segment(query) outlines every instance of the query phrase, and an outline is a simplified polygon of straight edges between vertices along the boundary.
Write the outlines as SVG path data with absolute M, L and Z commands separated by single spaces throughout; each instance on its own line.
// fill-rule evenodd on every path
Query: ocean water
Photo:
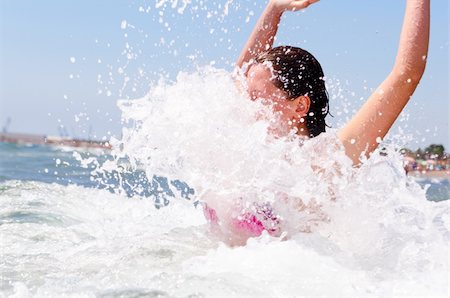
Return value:
M 74 151 L 70 148 L 0 144 L 0 232 L 1 238 L 0 295 L 14 297 L 448 297 L 450 221 L 449 180 L 418 181 L 404 174 L 401 157 L 394 143 L 383 144 L 385 154 L 376 154 L 359 169 L 351 167 L 332 130 L 313 140 L 305 141 L 292 134 L 282 138 L 274 138 L 270 132 L 277 124 L 269 106 L 247 100 L 235 88 L 231 75 L 221 70 L 207 68 L 191 73 L 180 73 L 175 82 L 159 81 L 143 99 L 117 102 L 125 122 L 121 139 L 111 139 L 114 151 Z M 280 220 L 280 235 L 272 236 L 265 232 L 260 236 L 252 238 L 233 229 L 229 219 L 239 216 L 239 212 L 263 203 L 270 204 Z M 216 209 L 221 222 L 218 228 L 212 228 L 203 215 L 202 206 L 204 202 Z

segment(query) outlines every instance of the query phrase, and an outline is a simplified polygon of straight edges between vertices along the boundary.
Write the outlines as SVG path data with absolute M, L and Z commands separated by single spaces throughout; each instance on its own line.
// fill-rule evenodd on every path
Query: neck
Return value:
M 309 131 L 305 123 L 301 123 L 297 125 L 293 124 L 280 126 L 276 126 L 269 128 L 270 132 L 273 136 L 280 137 L 287 136 L 293 129 L 297 130 L 296 134 L 300 136 L 308 137 L 309 139 Z
M 309 130 L 306 125 L 305 123 L 301 123 L 296 126 L 297 128 L 297 134 L 301 136 L 304 136 L 309 137 L 310 133 L 309 135 Z

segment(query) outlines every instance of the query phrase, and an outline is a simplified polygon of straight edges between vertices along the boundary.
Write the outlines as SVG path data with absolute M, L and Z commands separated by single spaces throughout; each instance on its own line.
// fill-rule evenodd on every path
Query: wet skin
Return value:
M 280 117 L 281 126 L 289 131 L 291 128 L 298 127 L 300 132 L 306 130 L 302 122 L 303 121 L 302 117 L 308 112 L 309 106 L 309 99 L 303 96 L 293 99 L 289 99 L 286 92 L 275 86 L 272 81 L 273 75 L 270 69 L 265 64 L 255 64 L 249 67 L 247 75 L 247 80 L 248 94 L 252 100 L 260 100 L 263 104 L 271 106 L 272 110 Z

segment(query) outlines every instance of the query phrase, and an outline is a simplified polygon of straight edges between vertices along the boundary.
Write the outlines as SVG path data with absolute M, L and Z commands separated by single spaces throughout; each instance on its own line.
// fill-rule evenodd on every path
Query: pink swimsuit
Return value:
M 275 235 L 280 229 L 279 225 L 280 221 L 277 215 L 274 214 L 272 207 L 268 204 L 255 204 L 256 214 L 247 211 L 232 220 L 232 224 L 235 229 L 245 232 L 253 237 L 260 236 L 265 229 L 270 235 Z M 203 207 L 204 214 L 206 218 L 210 223 L 215 225 L 219 224 L 219 220 L 216 211 L 205 203 L 204 202 Z

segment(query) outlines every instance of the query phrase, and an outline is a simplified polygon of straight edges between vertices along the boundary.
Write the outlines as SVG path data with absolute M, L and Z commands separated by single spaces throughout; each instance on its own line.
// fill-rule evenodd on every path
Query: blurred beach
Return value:
M 426 171 L 411 171 L 407 174 L 413 177 L 421 179 L 425 178 L 430 179 L 435 178 L 446 179 L 450 179 L 450 170 L 430 170 Z

